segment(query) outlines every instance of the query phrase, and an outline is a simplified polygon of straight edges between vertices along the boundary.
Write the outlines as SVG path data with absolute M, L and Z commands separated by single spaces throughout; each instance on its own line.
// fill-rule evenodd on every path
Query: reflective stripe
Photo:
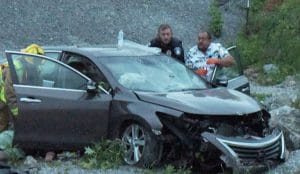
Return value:
M 5 93 L 4 88 L 4 83 L 2 75 L 2 68 L 0 71 L 0 89 L 1 87 L 0 92 L 0 100 L 4 103 L 6 103 Z
M 13 61 L 13 62 L 16 72 L 18 81 L 19 81 L 20 84 L 21 82 L 22 77 L 23 79 L 23 66 L 21 62 L 19 61 L 21 60 L 17 60 Z

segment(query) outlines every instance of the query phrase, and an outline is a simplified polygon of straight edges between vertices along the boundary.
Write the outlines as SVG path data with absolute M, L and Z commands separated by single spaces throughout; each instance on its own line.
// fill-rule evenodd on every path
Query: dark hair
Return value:
M 168 24 L 161 24 L 158 28 L 157 33 L 158 38 L 159 37 L 160 31 L 164 30 L 169 29 L 171 30 L 171 34 L 172 33 L 172 29 L 170 25 Z
M 212 36 L 210 32 L 206 31 L 201 31 L 198 33 L 207 33 L 209 41 L 210 40 L 212 39 Z

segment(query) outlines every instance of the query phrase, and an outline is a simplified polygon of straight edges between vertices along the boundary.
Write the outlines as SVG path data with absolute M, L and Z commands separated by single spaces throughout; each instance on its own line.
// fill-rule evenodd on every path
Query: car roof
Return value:
M 123 57 L 132 56 L 141 56 L 158 55 L 162 52 L 159 48 L 149 47 L 145 45 L 138 44 L 134 42 L 126 40 L 125 39 L 123 45 L 118 47 L 117 45 L 101 45 L 98 47 L 73 47 L 61 49 L 64 50 L 62 51 L 75 53 L 94 59 L 92 58 L 109 57 L 120 57 L 125 56 Z

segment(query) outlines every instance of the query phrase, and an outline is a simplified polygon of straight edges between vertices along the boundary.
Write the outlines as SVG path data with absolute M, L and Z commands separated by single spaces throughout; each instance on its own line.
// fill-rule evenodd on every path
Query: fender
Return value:
M 163 127 L 163 125 L 159 118 L 157 114 L 158 112 L 163 113 L 177 117 L 181 116 L 182 112 L 167 108 L 153 104 L 145 103 L 138 103 L 134 102 L 130 103 L 126 102 L 123 102 L 119 103 L 114 103 L 112 104 L 111 123 L 114 123 L 109 125 L 114 125 L 111 129 L 110 133 L 115 132 L 113 136 L 114 138 L 118 133 L 121 125 L 126 121 L 135 121 L 142 124 L 150 129 L 155 134 L 159 135 L 162 132 L 160 132 Z

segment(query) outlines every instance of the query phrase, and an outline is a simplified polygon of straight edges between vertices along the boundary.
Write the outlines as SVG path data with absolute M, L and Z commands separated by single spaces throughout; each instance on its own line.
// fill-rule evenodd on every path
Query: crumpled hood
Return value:
M 215 89 L 196 90 L 192 91 L 178 92 L 171 92 L 162 94 L 158 94 L 142 92 L 135 92 L 141 101 L 155 104 L 171 108 L 184 112 L 192 114 L 217 115 L 240 115 L 257 112 L 261 109 L 260 105 L 252 98 L 240 92 L 233 90 L 225 88 L 213 88 Z

